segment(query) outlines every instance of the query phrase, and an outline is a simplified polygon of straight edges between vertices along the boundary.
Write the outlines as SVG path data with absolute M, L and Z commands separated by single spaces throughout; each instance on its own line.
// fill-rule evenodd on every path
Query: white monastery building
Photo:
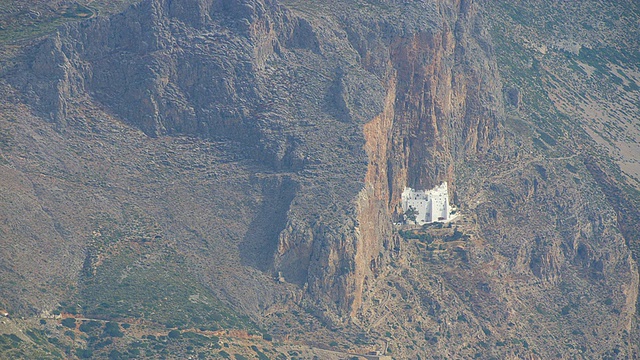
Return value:
M 402 194 L 402 208 L 405 214 L 410 206 L 416 210 L 416 223 L 421 225 L 438 221 L 445 222 L 450 220 L 450 209 L 447 182 L 443 182 L 442 184 L 430 190 L 415 190 L 411 188 L 405 188 Z

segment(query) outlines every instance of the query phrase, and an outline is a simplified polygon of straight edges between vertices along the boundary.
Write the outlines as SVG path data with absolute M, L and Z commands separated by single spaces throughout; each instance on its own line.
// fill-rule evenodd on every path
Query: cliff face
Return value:
M 547 153 L 536 148 L 538 126 L 528 117 L 505 108 L 502 81 L 481 3 L 467 0 L 442 0 L 428 3 L 391 1 L 377 3 L 330 1 L 324 7 L 308 1 L 230 0 L 145 0 L 114 16 L 96 18 L 63 27 L 21 55 L 24 62 L 4 72 L 3 87 L 32 114 L 15 129 L 28 128 L 41 117 L 50 123 L 40 125 L 52 138 L 15 130 L 18 141 L 46 148 L 59 141 L 58 150 L 33 163 L 14 152 L 7 158 L 17 171 L 42 188 L 34 196 L 49 209 L 59 199 L 44 180 L 32 174 L 50 173 L 69 181 L 82 176 L 82 189 L 70 197 L 80 200 L 94 192 L 109 200 L 103 213 L 98 201 L 82 209 L 87 225 L 67 213 L 51 216 L 61 236 L 46 243 L 62 252 L 78 246 L 84 250 L 71 253 L 65 279 L 87 300 L 120 261 L 130 266 L 112 280 L 120 284 L 132 268 L 154 265 L 151 259 L 169 257 L 197 284 L 188 290 L 206 292 L 283 336 L 293 331 L 272 315 L 282 316 L 303 309 L 350 336 L 366 334 L 372 342 L 393 336 L 392 347 L 396 355 L 529 357 L 557 355 L 566 340 L 574 349 L 563 354 L 622 352 L 631 356 L 638 282 L 636 265 L 615 220 L 615 206 L 606 203 L 594 169 L 566 135 L 566 146 L 543 136 Z M 464 212 L 455 228 L 430 230 L 417 240 L 392 225 L 399 217 L 400 194 L 406 186 L 421 189 L 433 187 L 448 180 L 452 199 Z M 512 86 L 504 92 L 524 109 L 529 99 Z M 64 297 L 56 292 L 31 307 L 44 309 Z M 605 325 L 588 335 L 580 330 L 597 323 Z M 100 301 L 85 306 L 99 314 Z M 83 165 L 71 166 L 77 153 Z M 272 282 L 279 273 L 285 283 Z
M 439 4 L 440 12 L 447 15 L 440 18 L 441 26 L 433 31 L 412 33 L 389 39 L 384 52 L 367 42 L 365 35 L 352 30 L 350 35 L 367 69 L 375 71 L 372 52 L 382 52 L 388 54 L 385 71 L 382 77 L 387 81 L 387 93 L 384 110 L 364 127 L 369 164 L 359 207 L 359 219 L 362 244 L 356 270 L 357 282 L 353 312 L 360 308 L 362 285 L 366 277 L 372 279 L 380 264 L 379 256 L 384 248 L 390 249 L 389 240 L 392 236 L 389 227 L 380 224 L 389 224 L 393 214 L 399 214 L 400 195 L 406 186 L 421 189 L 431 188 L 447 180 L 454 192 L 456 184 L 455 165 L 469 158 L 481 158 L 490 153 L 498 154 L 503 149 L 502 128 L 503 113 L 500 97 L 501 87 L 491 53 L 490 42 L 482 32 L 474 5 L 465 1 Z
M 69 102 L 88 96 L 148 135 L 188 134 L 206 138 L 229 138 L 244 143 L 254 158 L 270 163 L 276 170 L 295 173 L 312 172 L 315 178 L 303 184 L 294 198 L 275 255 L 274 266 L 264 271 L 282 271 L 287 279 L 302 286 L 307 282 L 313 298 L 328 295 L 339 311 L 354 314 L 359 307 L 364 278 L 373 274 L 372 262 L 381 265 L 389 250 L 390 228 L 390 214 L 396 211 L 400 193 L 406 185 L 424 189 L 446 180 L 455 185 L 454 164 L 467 156 L 483 155 L 500 144 L 500 88 L 490 57 L 491 48 L 481 49 L 479 42 L 486 42 L 476 22 L 475 6 L 467 2 L 445 2 L 426 9 L 419 6 L 405 24 L 389 26 L 388 20 L 362 18 L 358 20 L 322 20 L 301 12 L 292 12 L 273 2 L 184 2 L 144 1 L 120 15 L 68 26 L 33 50 L 29 76 L 15 79 L 24 92 L 36 94 L 31 103 L 63 127 Z M 341 155 L 342 173 L 334 179 L 325 175 L 326 166 L 335 166 L 331 151 Z M 333 148 L 322 146 L 318 131 L 341 135 Z M 315 190 L 325 180 L 323 193 L 337 193 L 331 200 Z M 357 164 L 366 161 L 364 147 L 369 158 L 367 168 Z M 329 206 L 339 209 L 331 214 L 323 214 Z M 304 72 L 311 68 L 318 72 L 315 76 Z M 356 221 L 360 223 L 360 234 L 354 231 Z M 431 23 L 424 29 L 417 25 Z

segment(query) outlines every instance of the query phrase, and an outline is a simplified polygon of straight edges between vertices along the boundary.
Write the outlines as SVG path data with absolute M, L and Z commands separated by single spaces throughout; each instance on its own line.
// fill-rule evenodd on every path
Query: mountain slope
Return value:
M 2 68 L 2 197 L 2 271 L 7 283 L 0 291 L 0 302 L 12 312 L 33 315 L 58 309 L 96 319 L 140 319 L 169 327 L 265 329 L 283 339 L 316 338 L 311 342 L 362 352 L 387 344 L 395 357 L 468 357 L 635 356 L 637 350 L 637 198 L 632 152 L 615 164 L 607 151 L 595 151 L 600 123 L 584 115 L 592 107 L 571 108 L 577 98 L 603 104 L 604 89 L 582 94 L 592 79 L 575 69 L 575 64 L 588 70 L 606 59 L 581 50 L 572 55 L 558 35 L 577 31 L 561 28 L 557 19 L 562 9 L 541 10 L 541 5 L 444 0 L 430 3 L 335 1 L 320 6 L 308 1 L 180 1 L 144 0 L 117 14 L 67 24 L 42 39 L 17 48 Z M 453 227 L 407 232 L 392 224 L 400 217 L 399 195 L 405 187 L 429 188 L 447 180 L 462 214 Z M 600 85 L 617 84 L 615 98 L 633 100 L 633 51 L 604 66 L 620 76 L 603 75 Z M 578 6 L 569 12 L 595 33 L 608 36 L 592 50 L 620 39 L 625 20 L 605 32 Z M 636 106 L 611 110 L 632 130 Z M 540 45 L 520 36 L 521 26 L 539 35 Z M 637 134 L 629 131 L 624 147 L 637 145 Z M 616 175 L 619 164 L 627 177 Z M 544 24 L 530 19 L 549 18 Z

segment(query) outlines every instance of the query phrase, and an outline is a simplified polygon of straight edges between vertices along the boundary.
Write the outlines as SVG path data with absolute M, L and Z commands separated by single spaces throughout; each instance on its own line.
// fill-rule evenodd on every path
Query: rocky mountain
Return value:
M 190 0 L 145 0 L 107 9 L 102 2 L 49 5 L 48 13 L 32 2 L 39 14 L 66 14 L 43 24 L 61 24 L 13 39 L 20 27 L 4 33 L 0 82 L 1 173 L 0 239 L 2 246 L 0 304 L 25 320 L 15 326 L 44 334 L 22 340 L 35 345 L 6 346 L 6 353 L 102 357 L 146 343 L 146 357 L 161 356 L 151 349 L 153 329 L 199 329 L 201 336 L 239 329 L 273 338 L 273 358 L 311 358 L 319 347 L 333 350 L 338 359 L 384 348 L 395 358 L 633 358 L 638 356 L 638 276 L 640 200 L 637 166 L 638 73 L 637 4 L 595 1 L 556 5 L 540 0 L 519 3 L 460 0 L 409 1 Z M 452 200 L 461 212 L 451 226 L 411 229 L 394 225 L 401 217 L 400 195 L 405 187 L 424 189 L 448 181 Z M 79 339 L 34 319 L 57 313 L 86 322 L 107 320 L 128 325 L 123 337 L 104 345 L 90 330 L 75 329 Z M 204 356 L 223 356 L 222 350 L 196 346 Z M 282 348 L 292 344 L 305 344 L 287 353 Z

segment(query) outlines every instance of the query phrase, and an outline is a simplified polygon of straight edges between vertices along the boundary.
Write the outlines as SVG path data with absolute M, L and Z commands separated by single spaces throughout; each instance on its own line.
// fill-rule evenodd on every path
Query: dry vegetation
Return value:
M 385 90 L 377 77 L 375 51 L 366 70 L 360 68 L 367 38 L 379 39 L 362 29 L 381 27 L 378 16 L 394 24 L 407 17 L 405 27 L 385 36 L 441 26 L 417 14 L 436 10 L 397 2 L 337 1 L 321 8 L 316 1 L 284 1 L 291 10 L 309 20 L 311 31 L 297 24 L 285 53 L 262 61 L 259 75 L 242 73 L 245 63 L 220 75 L 216 66 L 248 56 L 230 33 L 242 24 L 231 23 L 225 33 L 194 33 L 177 40 L 182 53 L 207 54 L 191 63 L 211 66 L 188 75 L 185 83 L 202 85 L 188 95 L 227 116 L 212 132 L 199 137 L 200 122 L 182 123 L 160 137 L 137 123 L 149 108 L 133 107 L 148 89 L 135 87 L 161 72 L 165 57 L 155 58 L 152 74 L 141 72 L 133 80 L 121 75 L 134 64 L 147 67 L 148 58 L 131 55 L 104 73 L 111 87 L 130 92 L 103 95 L 105 87 L 67 99 L 64 123 L 50 119 L 39 106 L 29 77 L 23 94 L 14 80 L 27 68 L 21 46 L 65 23 L 116 13 L 128 5 L 128 1 L 49 2 L 0 0 L 0 209 L 1 271 L 0 308 L 8 308 L 16 318 L 0 320 L 0 358 L 116 358 L 344 359 L 389 345 L 389 354 L 399 358 L 611 358 L 638 355 L 637 286 L 639 188 L 639 105 L 638 4 L 617 2 L 483 1 L 479 5 L 493 38 L 493 51 L 504 87 L 506 141 L 482 157 L 462 156 L 451 166 L 462 216 L 450 226 L 392 230 L 380 255 L 364 266 L 373 274 L 365 278 L 362 305 L 351 320 L 333 321 L 327 316 L 347 299 L 323 302 L 307 295 L 311 281 L 342 283 L 357 264 L 345 256 L 333 268 L 318 261 L 313 275 L 308 264 L 293 263 L 300 270 L 280 283 L 271 270 L 281 237 L 291 236 L 293 252 L 316 240 L 307 257 L 336 259 L 354 238 L 353 202 L 362 187 L 367 163 L 361 126 L 379 113 Z M 176 87 L 164 89 L 167 117 L 188 108 Z M 224 84 L 226 95 L 203 75 L 235 80 Z M 363 34 L 333 31 L 345 21 Z M 331 269 L 333 279 L 317 279 Z M 256 102 L 252 91 L 264 91 Z M 334 79 L 337 67 L 346 73 Z M 167 79 L 158 76 L 153 86 Z

